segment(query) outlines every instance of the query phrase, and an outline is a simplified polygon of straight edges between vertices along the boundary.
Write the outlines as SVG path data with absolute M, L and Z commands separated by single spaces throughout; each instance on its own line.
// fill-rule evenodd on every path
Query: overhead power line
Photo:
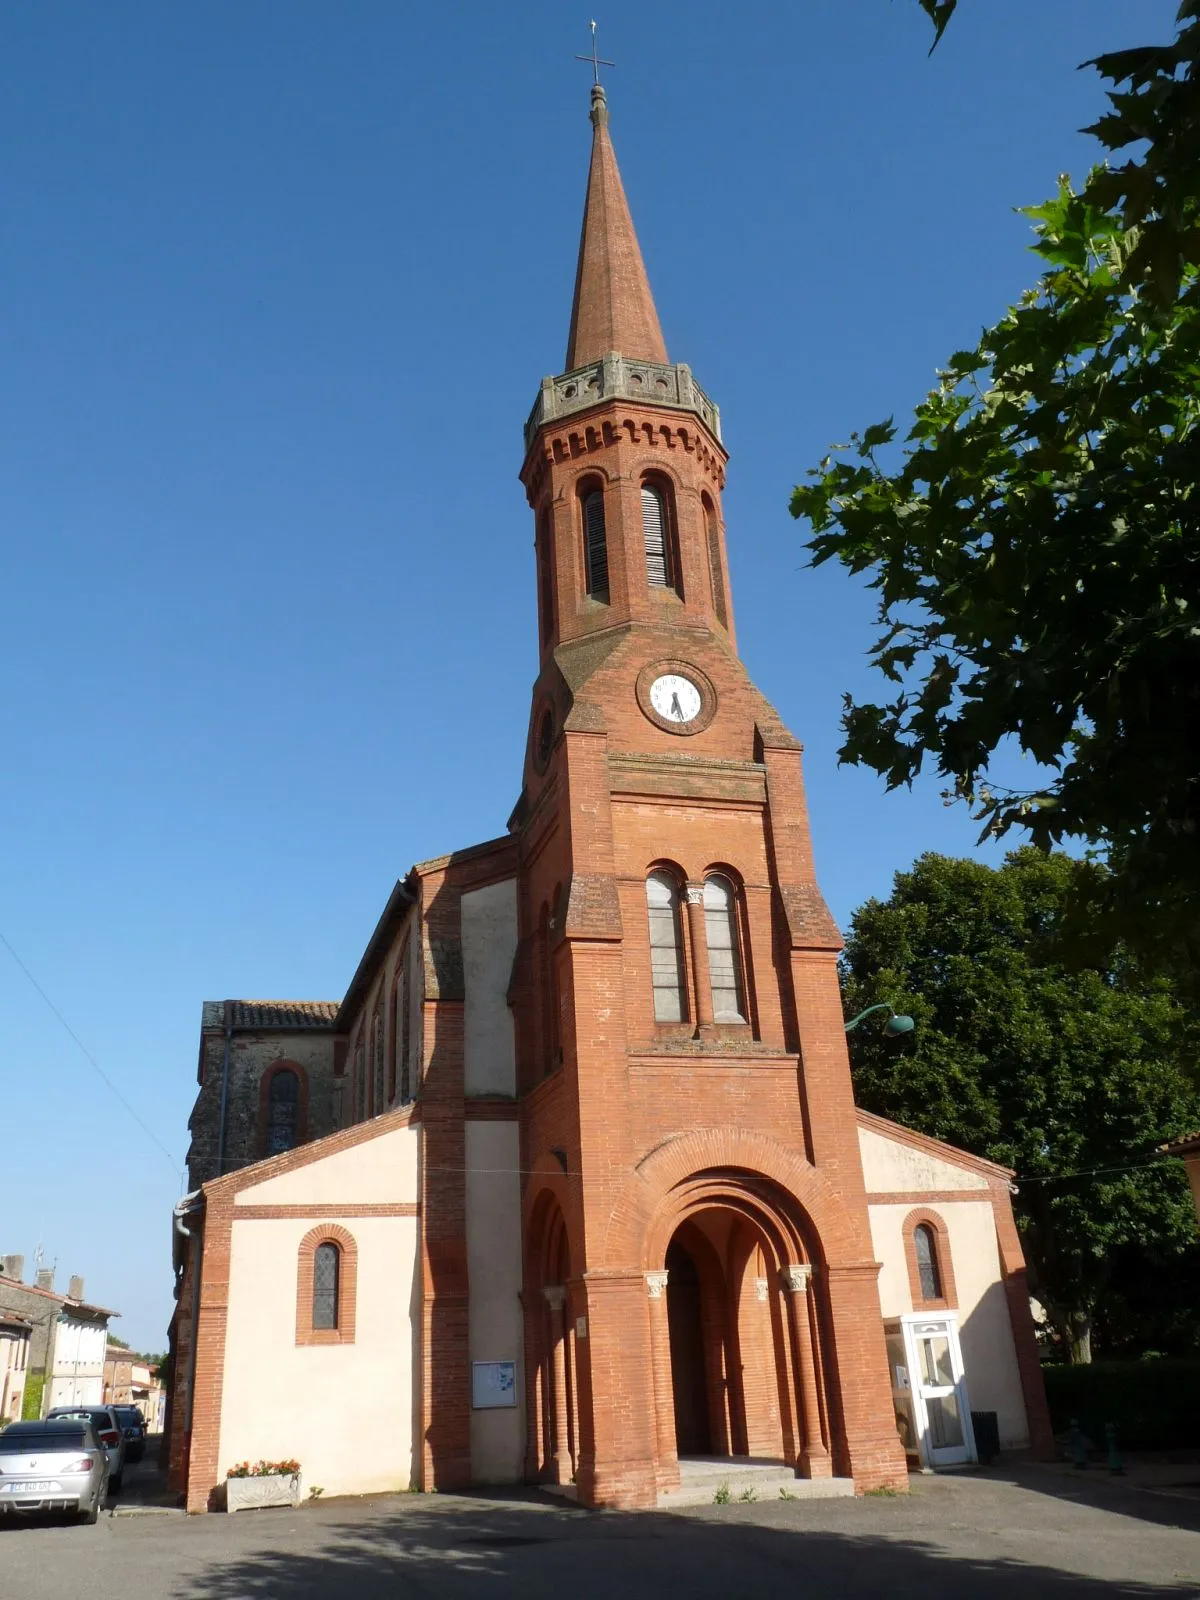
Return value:
M 40 997 L 105 1085 L 147 1136 L 168 1160 L 175 1178 L 182 1178 L 182 1169 L 172 1153 L 147 1124 L 100 1065 L 94 1056 L 70 1025 L 4 934 L 0 929 L 0 940 Z

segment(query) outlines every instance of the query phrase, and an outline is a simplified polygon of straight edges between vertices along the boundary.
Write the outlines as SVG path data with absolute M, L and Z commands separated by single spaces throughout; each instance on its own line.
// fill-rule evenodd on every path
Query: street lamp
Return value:
M 910 1016 L 896 1013 L 893 1007 L 887 1003 L 881 1003 L 869 1007 L 845 1024 L 845 1032 L 853 1031 L 867 1016 L 879 1011 L 886 1011 L 890 1013 L 889 1018 L 884 1027 L 885 1034 L 890 1037 L 901 1037 L 914 1029 L 914 1019 Z

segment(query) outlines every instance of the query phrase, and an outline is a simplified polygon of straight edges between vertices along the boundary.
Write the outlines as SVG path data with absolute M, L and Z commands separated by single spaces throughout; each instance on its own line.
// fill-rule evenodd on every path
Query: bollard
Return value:
M 1067 1442 L 1067 1454 L 1074 1467 L 1081 1469 L 1087 1469 L 1087 1441 L 1080 1427 L 1078 1419 L 1072 1418 L 1069 1423 Z
M 1107 1443 L 1107 1464 L 1110 1474 L 1123 1475 L 1123 1464 L 1118 1443 L 1118 1425 L 1112 1422 L 1105 1424 L 1105 1431 Z

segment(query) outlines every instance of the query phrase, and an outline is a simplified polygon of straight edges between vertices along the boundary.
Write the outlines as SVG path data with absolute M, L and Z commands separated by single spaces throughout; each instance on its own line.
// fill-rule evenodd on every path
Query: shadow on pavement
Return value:
M 1167 1585 L 1103 1580 L 1021 1561 L 960 1556 L 914 1539 L 751 1524 L 741 1520 L 703 1520 L 650 1513 L 599 1515 L 538 1505 L 498 1505 L 457 1498 L 434 1509 L 418 1503 L 353 1524 L 326 1522 L 321 1549 L 305 1552 L 265 1549 L 209 1565 L 175 1590 L 181 1600 L 391 1600 L 418 1595 L 447 1600 L 472 1600 L 522 1594 L 526 1600 L 611 1600 L 662 1600 L 742 1600 L 789 1595 L 857 1600 L 879 1596 L 933 1600 L 1012 1600 L 1106 1600 L 1196 1592 L 1195 1581 Z
M 1142 1482 L 1132 1473 L 1128 1476 L 1110 1475 L 1101 1469 L 1080 1471 L 1063 1466 L 1021 1463 L 1014 1465 L 997 1464 L 980 1472 L 992 1481 L 1011 1484 L 1021 1489 L 1164 1526 L 1200 1532 L 1200 1498 L 1194 1490 L 1177 1489 L 1168 1484 Z M 1195 1476 L 1200 1479 L 1200 1466 Z

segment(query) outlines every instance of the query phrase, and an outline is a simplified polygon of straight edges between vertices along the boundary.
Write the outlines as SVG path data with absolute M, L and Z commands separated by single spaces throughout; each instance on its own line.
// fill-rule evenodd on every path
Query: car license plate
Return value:
M 27 1496 L 52 1491 L 59 1491 L 61 1487 L 57 1481 L 51 1480 L 29 1480 L 4 1485 L 5 1490 L 11 1494 Z

